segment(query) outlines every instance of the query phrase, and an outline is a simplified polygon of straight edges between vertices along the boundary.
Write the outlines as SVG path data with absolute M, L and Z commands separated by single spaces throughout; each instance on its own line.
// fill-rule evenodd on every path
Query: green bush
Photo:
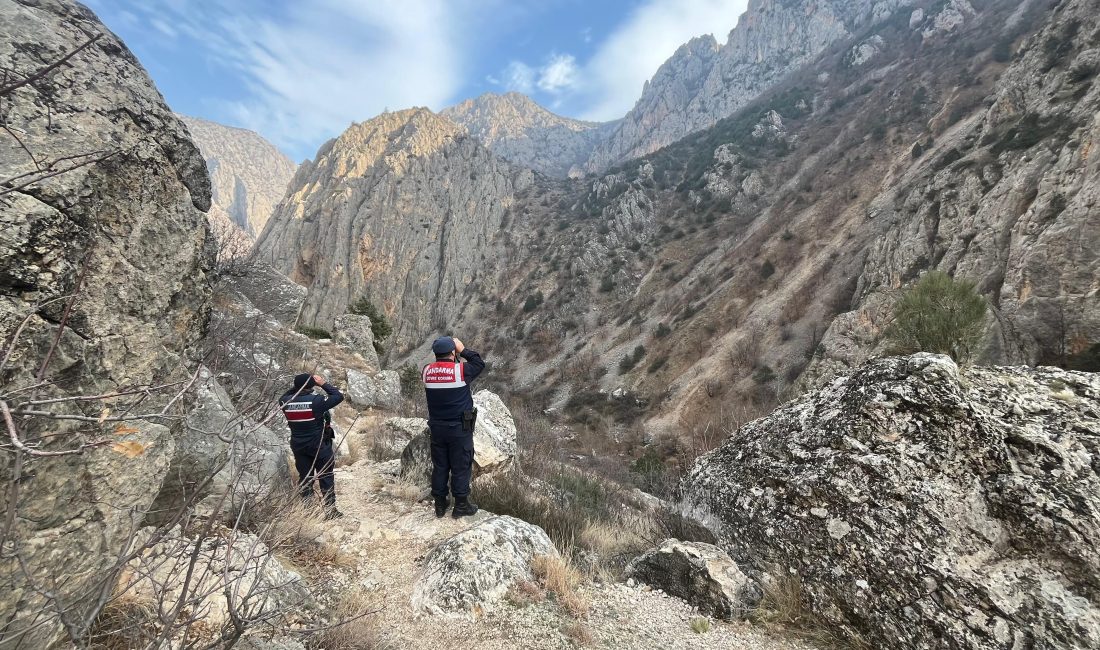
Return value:
M 892 352 L 906 354 L 920 351 L 947 354 L 960 363 L 967 361 L 982 338 L 987 307 L 986 301 L 976 290 L 973 283 L 955 280 L 942 271 L 932 271 L 927 273 L 903 295 L 894 308 L 894 320 L 884 333 L 892 346 Z
M 671 328 L 667 325 L 662 322 L 658 324 L 654 335 L 658 338 L 663 338 L 667 336 L 671 333 Z
M 410 363 L 402 366 L 398 369 L 399 376 L 403 395 L 410 398 L 415 398 L 420 394 L 422 386 L 421 371 L 414 365 Z
M 1091 372 L 1100 372 L 1100 343 L 1095 343 L 1088 348 L 1070 357 L 1067 364 L 1067 369 Z
M 534 311 L 537 307 L 541 305 L 544 299 L 543 295 L 539 290 L 534 293 L 527 296 L 523 306 L 523 312 L 529 312 Z
M 384 314 L 374 303 L 364 296 L 360 298 L 349 307 L 349 313 L 366 316 L 370 318 L 371 322 L 371 328 L 374 338 L 374 346 L 377 352 L 382 353 L 382 348 L 381 344 L 393 331 L 392 326 L 387 319 Z
M 295 328 L 296 331 L 309 337 L 315 339 L 329 339 L 333 337 L 330 332 L 321 328 L 310 326 L 302 325 Z

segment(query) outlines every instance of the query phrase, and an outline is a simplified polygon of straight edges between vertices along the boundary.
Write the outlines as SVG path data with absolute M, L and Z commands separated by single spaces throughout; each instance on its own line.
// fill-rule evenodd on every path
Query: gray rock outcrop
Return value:
M 335 318 L 333 332 L 336 342 L 364 358 L 365 362 L 376 368 L 380 366 L 377 352 L 374 346 L 375 341 L 370 318 L 364 315 L 344 314 Z
M 151 610 L 182 603 L 198 623 L 209 628 L 218 629 L 235 615 L 248 622 L 258 634 L 265 628 L 282 630 L 304 619 L 303 613 L 316 605 L 303 576 L 283 566 L 259 537 L 248 533 L 233 532 L 225 536 L 209 536 L 197 542 L 174 528 L 160 541 L 145 550 L 128 564 L 121 583 L 125 587 L 121 597 Z M 139 530 L 139 538 L 149 538 L 156 529 Z
M 172 114 L 135 56 L 81 4 L 59 0 L 20 0 L 0 3 L 0 56 L 10 81 L 31 76 L 99 34 L 99 39 L 38 80 L 4 95 L 5 146 L 0 149 L 0 259 L 0 340 L 8 344 L 26 319 L 0 371 L 3 401 L 14 410 L 44 410 L 82 420 L 29 416 L 16 418 L 22 441 L 36 452 L 70 452 L 59 456 L 32 455 L 10 449 L 0 457 L 0 476 L 13 525 L 6 529 L 0 575 L 2 581 L 0 647 L 41 647 L 68 642 L 57 614 L 63 611 L 72 633 L 81 634 L 103 594 L 112 590 L 115 564 L 150 508 L 173 458 L 183 405 L 169 399 L 187 381 L 194 365 L 187 356 L 202 335 L 208 314 L 213 243 L 204 213 L 210 205 L 210 184 L 202 158 L 182 122 Z M 108 394 L 137 387 L 167 385 L 174 388 L 104 400 L 62 401 L 28 409 L 24 401 Z M 115 420 L 119 413 L 156 414 L 171 404 L 164 419 Z M 41 387 L 15 396 L 8 389 L 39 383 Z M 52 176 L 35 170 L 51 167 L 71 170 Z M 14 132 L 23 146 L 8 138 Z
M 425 560 L 423 571 L 413 587 L 411 602 L 414 612 L 452 617 L 472 617 L 492 609 L 516 582 L 534 580 L 530 562 L 537 556 L 558 556 L 558 552 L 543 529 L 516 518 L 505 516 L 493 516 L 443 542 L 429 553 Z
M 396 370 L 382 370 L 371 374 L 349 369 L 345 372 L 347 376 L 347 394 L 351 402 L 357 406 L 393 410 L 397 409 L 403 402 L 400 377 Z
M 488 474 L 507 471 L 514 466 L 516 451 L 516 427 L 510 412 L 499 396 L 487 390 L 482 390 L 474 394 L 474 404 L 478 414 L 473 435 L 474 449 L 473 478 Z M 430 448 L 430 432 L 425 429 L 408 443 L 401 455 L 401 478 L 425 487 L 429 484 L 432 467 Z
M 183 427 L 169 471 L 160 488 L 154 510 L 163 517 L 169 518 L 186 504 L 194 504 L 199 515 L 212 517 L 214 506 L 226 496 L 217 517 L 229 524 L 242 515 L 247 522 L 251 507 L 261 505 L 273 492 L 291 486 L 287 443 L 283 436 L 239 413 L 222 387 L 206 367 L 201 367 L 194 390 L 187 397 L 192 408 L 184 420 Z
M 945 356 L 919 354 L 873 361 L 741 428 L 717 449 L 699 458 L 683 484 L 685 509 L 706 523 L 744 570 L 789 572 L 800 580 L 805 603 L 837 629 L 874 645 L 929 647 L 987 648 L 1037 647 L 1056 639 L 1059 647 L 1096 647 L 1100 642 L 1100 469 L 1100 376 L 1047 368 L 959 368 Z
M 728 555 L 718 547 L 710 544 L 669 539 L 631 561 L 626 570 L 627 576 L 680 598 L 697 607 L 701 613 L 721 619 L 744 618 L 760 600 L 762 593 L 760 586 L 742 572 Z
M 443 110 L 440 114 L 462 126 L 488 149 L 500 157 L 550 176 L 561 177 L 583 173 L 582 168 L 594 148 L 614 127 L 614 123 L 600 123 L 579 121 L 555 115 L 520 93 L 511 92 L 501 95 L 487 93 Z

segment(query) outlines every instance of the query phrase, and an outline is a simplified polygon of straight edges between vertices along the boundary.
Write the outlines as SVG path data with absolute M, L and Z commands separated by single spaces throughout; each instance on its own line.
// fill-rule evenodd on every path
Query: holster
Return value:
M 474 409 L 462 412 L 462 431 L 472 433 L 475 428 L 476 419 L 478 411 L 475 407 Z

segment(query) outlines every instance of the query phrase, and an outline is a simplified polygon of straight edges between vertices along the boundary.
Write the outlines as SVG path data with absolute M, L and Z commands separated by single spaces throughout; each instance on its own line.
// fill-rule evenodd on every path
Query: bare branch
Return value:
M 97 34 L 82 44 L 60 58 L 56 61 L 40 69 L 29 76 L 0 88 L 0 96 L 6 96 L 21 87 L 42 78 L 62 65 L 75 55 L 87 48 L 101 38 L 103 34 Z

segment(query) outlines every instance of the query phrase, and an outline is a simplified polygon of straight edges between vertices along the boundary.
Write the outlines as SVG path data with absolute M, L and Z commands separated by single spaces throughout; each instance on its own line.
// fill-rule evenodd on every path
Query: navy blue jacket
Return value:
M 422 378 L 425 389 L 429 418 L 429 422 L 461 422 L 463 411 L 471 411 L 474 407 L 470 385 L 486 366 L 479 353 L 468 348 L 464 348 L 461 355 L 467 363 L 444 361 L 437 361 L 425 366 L 422 371 Z
M 325 414 L 344 400 L 344 395 L 333 385 L 327 383 L 319 387 L 327 394 L 323 396 L 313 394 L 311 390 L 303 390 L 297 394 L 292 390 L 280 397 L 279 403 L 291 429 L 291 445 L 295 447 L 318 446 L 322 441 L 325 422 Z

